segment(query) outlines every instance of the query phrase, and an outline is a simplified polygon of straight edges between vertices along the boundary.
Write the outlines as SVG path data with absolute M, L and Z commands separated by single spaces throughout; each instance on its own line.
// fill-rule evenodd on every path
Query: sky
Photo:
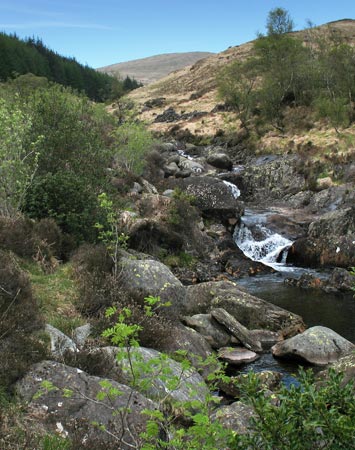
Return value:
M 46 46 L 62 55 L 76 58 L 79 62 L 95 68 L 117 63 L 165 53 L 200 51 L 220 52 L 231 46 L 238 45 L 254 39 L 257 32 L 264 32 L 267 13 L 275 7 L 281 7 L 287 10 L 294 21 L 297 29 L 305 28 L 308 19 L 316 25 L 345 18 L 355 19 L 355 0 L 184 0 L 25 0 L 0 0 L 0 31 L 7 33 L 15 33 L 21 38 L 34 36 L 41 38 Z

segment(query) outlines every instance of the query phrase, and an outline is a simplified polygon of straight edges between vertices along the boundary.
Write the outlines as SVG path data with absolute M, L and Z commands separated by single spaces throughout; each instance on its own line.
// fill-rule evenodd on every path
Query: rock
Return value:
M 207 159 L 207 163 L 219 169 L 231 171 L 233 167 L 233 164 L 229 156 L 224 153 L 214 153 L 216 154 L 211 154 Z
M 106 347 L 98 350 L 104 352 L 112 359 L 113 367 L 108 376 L 123 384 L 130 385 L 143 394 L 147 398 L 172 405 L 184 402 L 195 401 L 205 403 L 209 390 L 203 379 L 194 368 L 184 369 L 180 363 L 155 350 L 142 347 L 135 347 L 130 349 L 130 359 L 124 348 L 120 349 L 120 357 L 117 361 L 116 356 L 118 351 L 117 347 Z
M 242 347 L 227 347 L 219 349 L 218 353 L 218 357 L 229 364 L 234 366 L 238 366 L 250 363 L 256 360 L 260 357 L 257 353 Z
M 176 178 L 187 178 L 191 176 L 192 172 L 190 169 L 182 169 L 184 170 L 179 170 L 175 175 Z
M 241 175 L 243 188 L 237 184 L 245 195 L 247 200 L 280 199 L 287 195 L 294 195 L 301 191 L 303 191 L 306 185 L 305 177 L 299 173 L 299 165 L 302 163 L 298 156 L 285 156 L 267 155 L 251 161 L 245 168 Z
M 230 405 L 220 407 L 211 416 L 211 421 L 219 421 L 225 428 L 233 430 L 236 434 L 246 434 L 251 432 L 252 428 L 252 418 L 257 416 L 256 415 L 252 407 L 244 404 L 240 402 L 235 402 Z
M 339 291 L 344 291 L 344 292 L 348 291 L 353 290 L 355 283 L 355 279 L 354 275 L 353 275 L 345 269 L 341 268 L 335 268 L 332 272 L 331 276 L 328 282 L 328 285 L 334 288 Z
M 194 160 L 192 160 L 182 157 L 181 156 L 178 165 L 182 172 L 183 171 L 196 174 L 205 172 L 205 169 L 203 165 L 198 162 Z
M 324 177 L 322 178 L 318 178 L 316 181 L 316 189 L 319 191 L 330 188 L 330 187 L 334 186 L 334 184 L 331 178 L 332 177 Z
M 119 439 L 115 441 L 118 449 L 127 450 L 140 444 L 140 433 L 146 430 L 148 417 L 141 412 L 145 409 L 155 410 L 157 405 L 139 393 L 124 385 L 116 382 L 89 375 L 82 371 L 53 361 L 44 361 L 34 365 L 24 378 L 16 383 L 16 391 L 19 397 L 30 403 L 31 413 L 31 422 L 39 421 L 45 424 L 54 433 L 55 425 L 70 436 L 78 435 L 78 431 L 82 426 L 84 438 L 92 440 L 93 449 L 97 442 L 111 442 L 109 434 L 92 425 L 93 421 L 102 425 Z M 97 402 L 97 396 L 100 392 L 109 391 L 100 385 L 101 381 L 107 383 L 121 393 L 117 395 L 110 395 Z M 43 381 L 51 383 L 56 388 L 46 390 L 40 386 Z M 122 407 L 128 414 L 122 419 L 122 415 L 113 413 L 121 410 Z M 62 393 L 64 389 L 69 389 L 73 392 L 71 396 L 66 396 Z
M 355 233 L 345 236 L 325 235 L 319 239 L 307 238 L 301 238 L 296 240 L 291 246 L 288 252 L 287 259 L 287 263 L 293 264 L 297 266 L 310 267 L 340 267 L 347 268 L 355 265 Z
M 346 356 L 342 357 L 337 361 L 331 364 L 331 368 L 337 372 L 341 372 L 343 376 L 342 385 L 352 382 L 355 388 L 355 354 L 353 353 Z M 327 379 L 329 375 L 327 370 L 320 372 L 318 375 L 321 380 Z
M 174 191 L 173 189 L 169 189 L 165 190 L 162 194 L 164 196 L 171 198 L 173 197 Z
M 322 326 L 315 326 L 298 335 L 279 343 L 272 347 L 272 352 L 275 357 L 299 360 L 302 360 L 315 365 L 326 365 L 337 360 L 341 357 L 349 353 L 355 349 L 355 345 L 350 342 L 332 330 Z
M 91 333 L 92 329 L 92 327 L 90 323 L 88 323 L 84 325 L 76 328 L 73 332 L 73 340 L 78 347 L 83 347 Z
M 199 314 L 189 317 L 183 317 L 183 322 L 189 327 L 195 330 L 204 337 L 211 346 L 211 347 L 216 349 L 230 345 L 232 342 L 232 338 L 230 334 L 226 332 L 226 330 L 209 314 Z M 233 343 L 237 343 L 235 339 Z
M 166 122 L 167 123 L 176 121 L 180 119 L 180 115 L 176 113 L 176 112 L 173 107 L 169 107 L 169 108 L 165 110 L 162 114 L 157 115 L 154 121 L 156 123 L 162 122 Z
M 131 194 L 138 194 L 142 193 L 143 189 L 141 185 L 137 182 L 134 182 L 133 185 L 132 189 L 130 191 Z
M 123 290 L 141 304 L 144 305 L 144 298 L 150 296 L 159 296 L 162 303 L 170 302 L 171 306 L 163 307 L 159 308 L 160 312 L 171 320 L 177 320 L 180 314 L 185 299 L 186 293 L 184 286 L 180 282 L 165 265 L 160 262 L 152 260 L 137 260 L 126 258 L 121 258 L 120 262 L 121 266 L 120 278 Z
M 45 330 L 48 334 L 50 338 L 51 348 L 51 354 L 56 358 L 62 358 L 66 351 L 77 352 L 77 347 L 73 340 L 56 328 L 46 323 Z
M 248 329 L 241 324 L 232 316 L 222 308 L 212 309 L 211 314 L 214 319 L 222 325 L 244 346 L 248 349 L 254 352 L 261 352 L 262 350 L 261 343 L 253 338 L 250 334 Z
M 211 347 L 204 337 L 191 328 L 184 326 L 180 323 L 175 323 L 170 327 L 166 329 L 166 334 L 159 344 L 156 349 L 169 355 L 175 354 L 174 352 L 182 350 L 186 352 L 186 357 L 205 379 L 207 378 L 210 373 L 214 371 L 217 367 L 207 366 L 201 363 L 213 354 Z
M 171 162 L 170 164 L 164 166 L 163 169 L 166 177 L 173 176 L 179 171 L 179 168 L 175 162 Z
M 242 372 L 242 374 L 235 376 L 230 377 L 230 381 L 228 383 L 223 381 L 218 383 L 218 387 L 227 395 L 235 398 L 240 398 L 243 393 L 243 386 L 248 380 L 248 374 Z M 280 372 L 268 371 L 258 372 L 253 374 L 258 380 L 261 384 L 261 388 L 264 390 L 272 391 L 278 388 L 282 379 L 282 375 Z
M 309 227 L 308 234 L 309 238 L 316 239 L 323 238 L 330 235 L 337 236 L 343 236 L 350 235 L 355 233 L 355 207 L 351 207 L 353 208 L 348 208 L 329 212 L 324 214 L 317 220 L 311 223 Z
M 253 330 L 249 330 L 249 335 L 251 339 L 257 342 L 260 342 L 263 351 L 268 351 L 273 345 L 282 340 L 282 336 L 279 334 L 275 332 L 267 330 L 259 330 L 255 329 Z
M 148 180 L 142 179 L 141 182 L 143 190 L 143 192 L 149 194 L 153 194 L 158 195 L 158 191 L 155 186 L 147 181 Z
M 195 204 L 201 211 L 205 217 L 218 219 L 223 223 L 228 223 L 228 218 L 240 218 L 243 212 L 243 205 L 234 196 L 230 188 L 221 180 L 215 178 L 204 176 L 206 177 L 191 177 L 184 179 L 172 180 L 170 187 L 174 188 L 178 187 L 179 188 L 188 194 L 194 196 L 195 200 Z
M 305 326 L 301 317 L 277 306 L 260 299 L 240 290 L 236 284 L 228 281 L 221 281 L 219 282 L 213 282 L 201 283 L 195 286 L 188 286 L 183 310 L 185 315 L 191 315 L 199 313 L 207 313 L 216 308 L 223 308 L 243 325 L 249 329 L 265 329 L 287 335 L 293 335 L 305 329 Z

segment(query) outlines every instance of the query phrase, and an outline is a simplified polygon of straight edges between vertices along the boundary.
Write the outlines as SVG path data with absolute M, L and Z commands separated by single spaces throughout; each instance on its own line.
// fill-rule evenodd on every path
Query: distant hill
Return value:
M 238 46 L 233 46 L 222 52 L 210 56 L 174 72 L 156 82 L 133 91 L 128 95 L 141 109 L 141 118 L 151 125 L 152 129 L 159 132 L 169 132 L 170 127 L 187 129 L 193 133 L 213 135 L 218 129 L 225 127 L 225 117 L 223 112 L 218 112 L 218 105 L 220 101 L 217 95 L 217 85 L 216 76 L 222 67 L 236 60 L 242 61 L 249 57 L 253 49 L 254 40 Z M 325 32 L 338 35 L 342 42 L 355 46 L 355 20 L 349 19 L 342 19 L 315 28 L 314 32 L 321 33 Z M 155 118 L 169 108 L 174 108 L 178 114 L 182 115 L 180 120 L 172 123 L 168 121 L 157 122 Z M 293 32 L 307 42 L 309 38 L 309 30 Z M 198 118 L 193 112 L 201 111 L 206 114 Z M 153 101 L 163 97 L 163 101 Z M 149 108 L 144 106 L 150 104 Z
M 146 85 L 157 81 L 172 72 L 193 64 L 199 60 L 213 55 L 213 53 L 207 52 L 189 52 L 185 53 L 175 53 L 163 54 L 116 64 L 111 65 L 97 69 L 99 72 L 103 72 L 115 76 L 119 75 L 123 78 L 128 76 Z

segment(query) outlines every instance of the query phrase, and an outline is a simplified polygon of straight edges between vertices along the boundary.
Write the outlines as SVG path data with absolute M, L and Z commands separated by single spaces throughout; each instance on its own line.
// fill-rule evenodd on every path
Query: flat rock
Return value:
M 250 363 L 258 359 L 259 355 L 252 351 L 242 347 L 236 347 L 232 348 L 230 347 L 221 348 L 218 352 L 218 357 L 229 364 L 235 366 L 239 366 L 245 364 Z
M 298 335 L 276 344 L 272 348 L 272 352 L 275 357 L 299 360 L 302 360 L 315 365 L 326 365 L 336 361 L 341 357 L 349 353 L 355 349 L 355 345 L 332 330 L 322 326 L 315 326 Z

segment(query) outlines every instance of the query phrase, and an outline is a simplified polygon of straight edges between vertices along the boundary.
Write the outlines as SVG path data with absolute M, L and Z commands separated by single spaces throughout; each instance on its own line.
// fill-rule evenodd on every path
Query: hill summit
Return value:
M 128 76 L 146 85 L 153 83 L 172 72 L 193 64 L 199 60 L 213 55 L 213 53 L 207 52 L 186 52 L 184 53 L 173 53 L 163 54 L 135 60 L 115 64 L 99 68 L 98 71 L 106 73 L 110 75 L 116 76 L 118 75 L 124 78 Z

